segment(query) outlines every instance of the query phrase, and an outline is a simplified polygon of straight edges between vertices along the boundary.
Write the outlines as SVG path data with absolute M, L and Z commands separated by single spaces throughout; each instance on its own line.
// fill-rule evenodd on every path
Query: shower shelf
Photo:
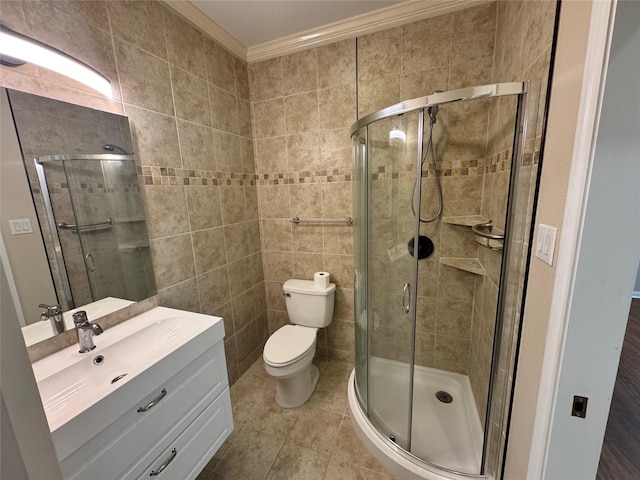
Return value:
M 466 226 L 471 227 L 475 225 L 487 222 L 487 219 L 479 215 L 471 215 L 469 216 L 451 216 L 442 218 L 442 223 L 456 225 Z
M 479 260 L 475 258 L 459 258 L 441 257 L 438 263 L 445 265 L 477 275 L 481 276 L 485 274 L 485 270 Z

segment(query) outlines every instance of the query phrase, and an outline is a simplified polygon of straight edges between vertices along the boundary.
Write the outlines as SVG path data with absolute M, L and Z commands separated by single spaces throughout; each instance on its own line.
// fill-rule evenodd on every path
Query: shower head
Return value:
M 438 105 L 435 105 L 427 108 L 427 112 L 429 116 L 430 122 L 432 124 L 436 123 L 437 119 Z M 433 92 L 433 94 L 442 93 L 442 91 L 441 90 L 437 90 Z
M 104 144 L 103 146 L 102 144 L 102 149 L 106 151 L 112 152 L 116 151 L 116 150 L 125 155 L 129 155 L 131 154 L 124 149 L 123 148 L 113 144 Z

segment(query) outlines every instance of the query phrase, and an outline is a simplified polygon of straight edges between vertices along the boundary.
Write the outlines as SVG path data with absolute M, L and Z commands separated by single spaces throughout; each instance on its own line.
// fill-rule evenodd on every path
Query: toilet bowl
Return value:
M 312 394 L 318 381 L 320 371 L 312 362 L 316 350 L 317 329 L 326 326 L 332 321 L 335 292 L 335 285 L 331 284 L 326 288 L 317 288 L 313 281 L 301 280 L 288 280 L 283 287 L 289 318 L 292 323 L 282 327 L 272 334 L 265 344 L 263 355 L 266 371 L 277 380 L 276 393 L 276 402 L 281 406 L 287 408 L 295 408 L 305 403 Z

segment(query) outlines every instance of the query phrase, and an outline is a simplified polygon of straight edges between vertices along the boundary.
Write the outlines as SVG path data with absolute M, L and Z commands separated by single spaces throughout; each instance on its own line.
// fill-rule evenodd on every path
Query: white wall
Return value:
M 2 444 L 0 448 L 4 449 L 6 440 L 8 446 L 18 446 L 20 457 L 2 457 L 2 471 L 23 474 L 25 470 L 30 480 L 58 480 L 62 478 L 49 429 L 23 339 L 12 300 L 9 294 L 9 288 L 4 270 L 0 264 L 0 398 L 7 412 L 3 411 Z M 6 416 L 12 428 L 5 424 Z
M 543 474 L 544 479 L 593 479 L 596 475 L 629 311 L 630 295 L 636 277 L 640 248 L 640 137 L 637 132 L 640 125 L 640 96 L 637 91 L 640 78 L 640 2 L 618 1 L 605 86 L 580 236 L 569 304 L 568 319 L 557 392 L 555 397 L 550 436 L 547 444 L 546 467 Z M 586 396 L 590 399 L 585 419 L 569 415 L 574 395 Z

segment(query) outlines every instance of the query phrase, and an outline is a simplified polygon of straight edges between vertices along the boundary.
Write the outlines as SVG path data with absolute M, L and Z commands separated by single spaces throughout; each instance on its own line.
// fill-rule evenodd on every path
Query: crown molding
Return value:
M 254 62 L 268 59 L 323 45 L 372 33 L 416 21 L 449 13 L 488 2 L 491 0 L 410 0 L 405 2 L 316 28 L 251 47 L 247 48 L 247 62 Z
M 249 62 L 260 61 L 343 40 L 348 39 L 394 27 L 408 23 L 457 11 L 488 2 L 492 0 L 411 0 L 347 19 L 285 37 L 248 48 L 187 0 L 161 0 L 167 5 L 240 58 Z
M 198 28 L 228 49 L 234 54 L 243 60 L 247 60 L 247 47 L 230 34 L 189 1 L 183 0 L 162 0 L 163 3 L 178 13 Z

